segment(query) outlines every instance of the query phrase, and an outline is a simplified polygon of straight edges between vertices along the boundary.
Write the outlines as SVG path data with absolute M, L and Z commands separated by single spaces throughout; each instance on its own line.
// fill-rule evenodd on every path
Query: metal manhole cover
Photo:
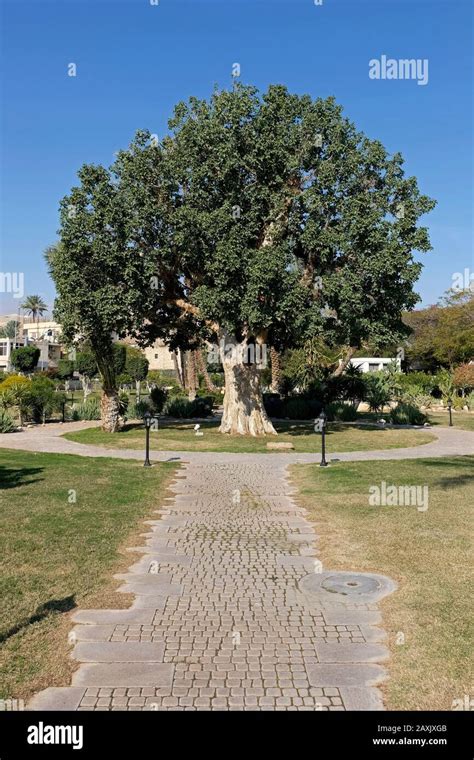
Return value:
M 377 579 L 363 575 L 351 574 L 339 574 L 337 575 L 331 575 L 327 577 L 322 581 L 321 586 L 327 591 L 334 593 L 345 595 L 356 596 L 373 593 L 379 590 L 381 586 Z

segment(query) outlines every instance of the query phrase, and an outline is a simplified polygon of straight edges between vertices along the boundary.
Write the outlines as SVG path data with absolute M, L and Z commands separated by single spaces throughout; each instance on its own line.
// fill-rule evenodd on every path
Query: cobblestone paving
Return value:
M 336 574 L 323 568 L 317 558 L 317 538 L 304 510 L 294 506 L 284 464 L 256 457 L 252 463 L 235 457 L 233 463 L 189 463 L 179 472 L 167 507 L 156 511 L 159 519 L 148 521 L 143 545 L 132 549 L 140 555 L 125 574 L 118 576 L 124 582 L 119 591 L 135 593 L 135 602 L 129 610 L 84 610 L 74 613 L 73 656 L 81 663 L 69 687 L 45 689 L 32 700 L 28 709 L 127 710 L 307 710 L 384 709 L 377 685 L 386 675 L 380 664 L 387 656 L 376 598 L 325 592 L 309 593 L 299 583 L 308 575 L 317 573 L 321 581 Z

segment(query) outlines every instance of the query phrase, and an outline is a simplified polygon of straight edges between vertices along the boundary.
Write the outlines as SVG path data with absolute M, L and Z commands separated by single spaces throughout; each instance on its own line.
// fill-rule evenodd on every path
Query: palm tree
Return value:
M 42 298 L 38 295 L 31 295 L 26 297 L 26 299 L 22 305 L 21 308 L 25 309 L 26 313 L 31 315 L 34 321 L 36 318 L 37 326 L 37 338 L 39 338 L 39 319 L 48 309 L 47 305 Z

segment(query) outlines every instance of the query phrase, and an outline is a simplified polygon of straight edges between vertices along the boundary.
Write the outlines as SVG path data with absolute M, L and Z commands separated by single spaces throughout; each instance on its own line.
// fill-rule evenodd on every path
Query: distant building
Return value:
M 349 364 L 352 366 L 358 367 L 363 373 L 374 372 L 386 369 L 390 364 L 395 363 L 399 372 L 401 369 L 401 359 L 393 357 L 355 357 L 350 360 Z

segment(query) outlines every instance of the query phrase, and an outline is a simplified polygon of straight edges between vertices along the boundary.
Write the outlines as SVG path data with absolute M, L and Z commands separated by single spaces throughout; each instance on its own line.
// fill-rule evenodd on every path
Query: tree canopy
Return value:
M 333 98 L 319 99 L 290 94 L 284 86 L 274 85 L 261 95 L 254 87 L 238 85 L 231 91 L 215 91 L 208 101 L 195 98 L 177 105 L 169 124 L 169 133 L 159 142 L 149 132 L 139 131 L 128 150 L 120 151 L 111 170 L 86 165 L 79 173 L 80 183 L 61 204 L 60 243 L 49 261 L 59 294 L 55 312 L 70 339 L 79 333 L 92 344 L 103 378 L 109 373 L 111 336 L 130 334 L 142 345 L 162 336 L 171 347 L 195 348 L 204 338 L 219 342 L 226 380 L 223 432 L 274 432 L 261 403 L 258 361 L 248 360 L 250 349 L 268 345 L 280 349 L 320 336 L 327 344 L 357 348 L 363 341 L 386 342 L 408 334 L 400 316 L 403 309 L 412 309 L 417 300 L 413 288 L 422 266 L 413 259 L 413 250 L 426 251 L 430 248 L 427 230 L 417 224 L 419 217 L 434 207 L 434 202 L 419 192 L 415 177 L 405 177 L 400 153 L 390 156 L 381 143 L 356 130 Z

